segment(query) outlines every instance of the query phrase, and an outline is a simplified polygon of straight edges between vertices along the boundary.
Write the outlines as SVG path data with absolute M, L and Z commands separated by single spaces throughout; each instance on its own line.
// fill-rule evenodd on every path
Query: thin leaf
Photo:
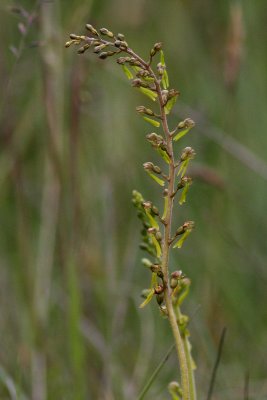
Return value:
M 178 175 L 176 176 L 181 175 L 181 177 L 184 177 L 185 174 L 190 160 L 189 158 L 183 161 L 182 162 L 177 174 Z
M 165 185 L 165 181 L 161 179 L 156 175 L 155 175 L 149 171 L 146 170 L 150 177 L 156 181 L 159 185 L 163 187 Z
M 165 69 L 163 74 L 162 81 L 163 86 L 165 90 L 168 89 L 169 85 L 169 80 L 167 70 Z
M 122 65 L 123 72 L 124 72 L 126 76 L 129 80 L 132 79 L 133 79 L 133 75 L 131 71 L 124 65 Z
M 186 198 L 190 185 L 190 183 L 186 183 L 181 194 L 181 196 L 179 200 L 179 204 L 181 205 L 186 202 Z
M 164 209 L 162 217 L 162 219 L 165 219 L 167 212 L 168 201 L 168 197 L 166 195 L 164 198 Z
M 156 93 L 149 89 L 148 88 L 140 87 L 139 89 L 142 93 L 148 97 L 153 101 L 156 101 L 157 97 L 157 93 Z
M 149 220 L 151 226 L 155 228 L 159 229 L 159 226 L 156 220 L 150 213 L 146 208 L 145 210 L 146 214 Z
M 143 117 L 143 119 L 151 124 L 156 127 L 159 127 L 160 126 L 160 122 L 147 117 Z
M 183 244 L 186 239 L 190 234 L 192 230 L 193 229 L 188 229 L 188 231 L 187 229 L 178 241 L 177 241 L 173 247 L 174 248 L 181 248 Z
M 158 283 L 157 282 L 157 273 L 153 272 L 152 275 L 151 279 L 151 283 L 150 287 L 151 289 L 156 287 Z
M 161 49 L 160 54 L 160 61 L 163 66 L 165 66 L 165 59 L 163 51 Z
M 161 257 L 162 251 L 161 252 L 161 247 L 159 243 L 153 234 L 150 236 L 152 237 L 152 241 L 155 247 L 156 251 L 157 258 Z
M 182 130 L 175 135 L 173 139 L 175 141 L 177 141 L 187 134 L 191 129 L 192 128 L 187 128 L 183 130 Z
M 167 103 L 164 108 L 166 114 L 169 114 L 174 105 L 175 104 L 178 97 L 178 95 L 177 95 L 173 97 L 167 102 Z
M 165 60 L 163 51 L 161 49 L 160 54 L 160 61 L 163 67 L 165 67 L 164 70 L 164 72 L 162 78 L 162 82 L 164 89 L 168 89 L 169 85 L 169 81 L 168 74 L 166 68 Z
M 148 295 L 144 301 L 143 301 L 139 307 L 140 308 L 144 308 L 152 299 L 154 295 L 154 289 L 155 288 L 151 289 Z
M 166 151 L 159 147 L 158 146 L 157 150 L 159 154 L 167 164 L 170 164 L 170 158 Z

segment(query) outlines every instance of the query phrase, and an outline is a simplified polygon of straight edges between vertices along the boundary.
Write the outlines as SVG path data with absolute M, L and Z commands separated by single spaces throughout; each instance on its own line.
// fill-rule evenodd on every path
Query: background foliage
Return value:
M 221 332 L 226 325 L 227 335 L 213 399 L 243 399 L 245 377 L 249 374 L 251 398 L 265 399 L 267 395 L 266 364 L 266 304 L 267 300 L 266 237 L 267 162 L 266 158 L 267 98 L 266 80 L 267 58 L 265 41 L 266 23 L 266 1 L 193 0 L 137 0 L 133 2 L 97 0 L 1 1 L 0 7 L 0 79 L 1 87 L 0 206 L 1 224 L 0 247 L 0 327 L 1 337 L 0 360 L 0 399 L 134 399 L 172 342 L 167 322 L 159 318 L 157 309 L 153 305 L 139 311 L 141 289 L 149 286 L 149 275 L 140 264 L 141 253 L 138 249 L 138 223 L 130 200 L 132 188 L 140 189 L 145 197 L 157 199 L 158 189 L 142 171 L 142 163 L 151 159 L 151 148 L 143 141 L 150 128 L 134 112 L 135 106 L 145 102 L 134 89 L 130 89 L 118 66 L 111 60 L 102 62 L 91 55 L 77 56 L 73 48 L 65 51 L 63 47 L 70 32 L 83 33 L 85 22 L 107 27 L 116 32 L 123 32 L 134 49 L 145 55 L 156 41 L 163 41 L 171 84 L 183 93 L 176 106 L 172 124 L 190 115 L 198 125 L 184 140 L 198 151 L 192 172 L 195 181 L 181 215 L 174 216 L 177 224 L 187 219 L 196 220 L 197 228 L 188 242 L 171 260 L 173 269 L 181 268 L 192 280 L 192 294 L 186 311 L 191 317 L 191 329 L 200 398 L 205 398 Z M 167 399 L 166 384 L 178 376 L 174 354 L 167 362 L 146 398 Z M 14 5 L 22 9 L 22 13 L 11 11 Z

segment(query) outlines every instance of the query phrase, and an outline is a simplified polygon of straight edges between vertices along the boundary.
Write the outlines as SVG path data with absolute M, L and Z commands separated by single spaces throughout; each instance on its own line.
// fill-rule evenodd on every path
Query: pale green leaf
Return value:
M 166 114 L 169 114 L 171 110 L 176 102 L 178 95 L 177 95 L 173 97 L 167 102 L 167 103 L 164 108 Z
M 124 65 L 122 65 L 123 72 L 124 72 L 126 76 L 129 80 L 132 79 L 133 79 L 133 75 L 131 71 Z
M 165 90 L 168 89 L 169 85 L 169 80 L 167 70 L 165 69 L 163 74 L 162 81 L 163 86 Z
M 185 231 L 181 237 L 175 244 L 173 247 L 174 248 L 181 248 L 183 244 L 186 239 L 190 234 L 192 230 L 193 229 L 189 229 Z
M 147 297 L 146 298 L 139 307 L 140 308 L 144 308 L 152 299 L 154 295 L 154 289 L 155 288 L 151 289 Z
M 162 219 L 165 219 L 167 212 L 168 201 L 168 197 L 166 196 L 164 196 L 164 209 L 162 217 Z
M 149 220 L 151 226 L 155 228 L 159 229 L 159 226 L 156 220 L 150 213 L 146 208 L 145 210 L 146 214 Z
M 188 128 L 184 129 L 179 132 L 174 136 L 173 140 L 176 141 L 177 141 L 187 134 L 191 129 L 192 128 Z
M 160 126 L 160 122 L 147 117 L 143 117 L 143 119 L 151 124 L 156 127 L 159 127 Z
M 190 160 L 189 158 L 183 161 L 182 162 L 178 171 L 177 176 L 180 175 L 181 175 L 182 178 L 185 174 Z
M 165 59 L 163 51 L 161 49 L 160 54 L 160 61 L 163 66 L 165 66 Z
M 186 183 L 181 194 L 181 196 L 179 200 L 179 204 L 181 205 L 186 202 L 186 198 L 190 185 L 190 183 Z
M 156 175 L 155 175 L 149 171 L 146 170 L 150 177 L 156 181 L 159 185 L 163 187 L 165 185 L 165 181 L 161 179 Z
M 161 247 L 155 236 L 152 234 L 151 236 L 153 244 L 154 244 L 156 251 L 156 255 L 158 259 L 161 255 L 162 254 Z
M 157 93 L 156 93 L 149 89 L 148 88 L 140 87 L 139 89 L 142 93 L 148 97 L 153 101 L 156 101 L 157 97 Z
M 157 282 L 157 273 L 153 272 L 152 274 L 151 281 L 151 289 L 156 287 L 158 283 Z
M 170 164 L 170 158 L 166 151 L 159 147 L 158 146 L 157 150 L 159 154 L 167 164 Z

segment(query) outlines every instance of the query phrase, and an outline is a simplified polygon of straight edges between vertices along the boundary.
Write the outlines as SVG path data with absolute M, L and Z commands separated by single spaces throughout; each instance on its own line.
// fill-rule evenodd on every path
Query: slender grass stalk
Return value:
M 145 396 L 161 370 L 167 361 L 170 355 L 175 347 L 175 344 L 172 344 L 166 354 L 160 362 L 154 371 L 139 395 L 137 400 L 143 400 Z

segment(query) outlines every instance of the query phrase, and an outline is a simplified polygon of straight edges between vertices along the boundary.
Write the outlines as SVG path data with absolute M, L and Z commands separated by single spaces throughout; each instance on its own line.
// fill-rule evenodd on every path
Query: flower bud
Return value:
M 152 203 L 150 201 L 146 201 L 142 203 L 143 208 L 146 209 L 150 210 L 152 207 Z
M 148 268 L 151 268 L 152 264 L 153 265 L 151 261 L 150 260 L 146 258 L 142 258 L 142 259 L 141 261 L 144 266 Z
M 104 60 L 105 59 L 108 57 L 108 52 L 103 52 L 99 54 L 99 58 Z
M 94 35 L 98 36 L 98 33 L 96 29 L 90 24 L 86 24 L 86 29 L 88 30 Z
M 80 36 L 79 36 L 75 34 L 70 34 L 69 37 L 70 35 L 70 39 L 76 40 L 80 40 Z
M 118 33 L 117 35 L 117 39 L 121 41 L 124 41 L 125 37 L 124 34 Z
M 157 42 L 154 46 L 154 50 L 157 52 L 161 50 L 162 48 L 162 44 L 160 41 L 158 44 Z
M 181 156 L 181 161 L 185 161 L 185 160 L 194 158 L 195 154 L 196 154 L 193 148 L 189 147 L 187 147 L 183 149 Z
M 107 48 L 107 45 L 106 44 L 102 44 L 100 45 L 99 45 L 94 48 L 94 53 L 98 53 L 97 54 L 101 52 L 106 46 Z
M 181 121 L 178 125 L 178 129 L 186 129 L 191 128 L 195 126 L 195 122 L 192 119 L 188 118 L 183 121 Z
M 154 116 L 154 112 L 150 109 L 147 108 L 143 106 L 138 106 L 137 108 L 136 106 L 136 110 L 138 113 L 145 114 L 150 116 Z
M 157 231 L 155 234 L 156 239 L 160 242 L 162 239 L 162 235 L 160 231 Z
M 163 285 L 159 285 L 155 287 L 154 290 L 155 294 L 160 294 L 164 292 L 164 290 Z
M 101 28 L 100 31 L 101 34 L 104 35 L 109 36 L 107 37 L 113 38 L 114 36 L 114 34 L 112 32 L 105 28 Z

